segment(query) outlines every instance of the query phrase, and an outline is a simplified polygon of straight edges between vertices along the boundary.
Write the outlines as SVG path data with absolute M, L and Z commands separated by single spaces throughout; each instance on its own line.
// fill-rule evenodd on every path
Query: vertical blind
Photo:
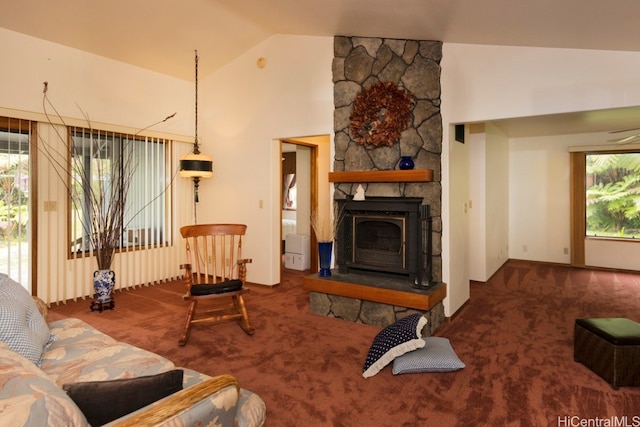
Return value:
M 123 200 L 125 205 L 119 242 L 111 268 L 116 274 L 116 291 L 139 285 L 147 285 L 177 278 L 179 274 L 180 254 L 174 244 L 172 197 L 175 173 L 172 169 L 172 140 L 153 137 L 128 135 L 114 132 L 74 127 L 69 127 L 70 142 L 69 147 L 71 169 L 69 189 L 77 188 L 82 181 L 91 183 L 96 191 L 110 192 L 109 184 L 113 176 L 129 180 Z M 82 191 L 69 191 L 78 198 L 70 197 L 67 210 L 69 229 L 69 261 L 71 265 L 74 287 L 70 289 L 63 287 L 67 294 L 49 298 L 53 300 L 63 300 L 92 295 L 91 277 L 97 268 L 95 248 L 91 246 L 88 233 L 96 233 L 86 223 L 92 209 L 87 203 Z M 107 197 L 107 203 L 115 199 Z
M 93 229 L 91 216 L 107 212 L 108 220 L 121 214 L 122 229 L 117 244 L 117 249 L 146 248 L 171 244 L 169 200 L 170 193 L 167 177 L 170 168 L 169 160 L 170 141 L 158 138 L 133 136 L 112 132 L 73 127 L 69 131 L 71 140 L 70 147 L 70 208 L 69 212 L 71 228 L 70 245 L 72 255 L 94 254 L 95 248 L 91 247 L 91 235 L 102 231 Z M 124 209 L 116 209 L 116 204 L 123 204 Z M 84 191 L 90 185 L 92 192 Z M 118 194 L 120 190 L 127 194 Z
M 92 276 L 97 267 L 93 250 L 87 240 L 87 231 L 80 224 L 86 213 L 82 203 L 78 205 L 80 210 L 72 208 L 70 187 L 78 177 L 69 174 L 73 158 L 80 161 L 94 184 L 105 178 L 94 173 L 98 164 L 111 173 L 110 164 L 116 156 L 124 152 L 133 153 L 133 176 L 126 195 L 127 204 L 117 252 L 111 267 L 116 274 L 116 291 L 181 278 L 180 264 L 184 262 L 184 245 L 176 231 L 180 224 L 192 223 L 192 186 L 189 180 L 176 179 L 178 159 L 192 148 L 190 144 L 163 138 L 76 127 L 36 120 L 0 117 L 0 271 L 18 281 L 49 304 L 93 297 Z

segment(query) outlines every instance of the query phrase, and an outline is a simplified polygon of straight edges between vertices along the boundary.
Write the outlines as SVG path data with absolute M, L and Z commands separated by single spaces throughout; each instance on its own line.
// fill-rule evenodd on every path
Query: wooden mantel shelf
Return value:
M 357 183 L 406 182 L 428 182 L 433 181 L 433 170 L 429 169 L 414 169 L 412 170 L 383 170 L 361 171 L 351 171 L 329 172 L 329 182 L 346 183 Z

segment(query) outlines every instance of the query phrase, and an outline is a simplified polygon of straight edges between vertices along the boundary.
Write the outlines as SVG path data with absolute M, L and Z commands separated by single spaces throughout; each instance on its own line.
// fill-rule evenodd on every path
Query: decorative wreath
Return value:
M 403 89 L 398 88 L 393 82 L 379 82 L 366 89 L 356 96 L 350 118 L 351 123 L 350 127 L 351 135 L 359 144 L 373 147 L 384 146 L 391 146 L 399 140 L 401 133 L 410 125 L 411 113 L 415 100 L 411 93 Z

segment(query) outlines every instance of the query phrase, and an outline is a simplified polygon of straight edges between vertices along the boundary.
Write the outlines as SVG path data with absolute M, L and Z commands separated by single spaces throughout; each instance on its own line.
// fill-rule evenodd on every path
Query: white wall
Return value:
M 177 113 L 173 119 L 153 127 L 155 131 L 186 135 L 193 135 L 193 83 L 164 75 L 71 48 L 0 28 L 0 55 L 6 59 L 0 69 L 0 107 L 34 113 L 43 113 L 42 98 L 43 82 L 47 81 L 49 98 L 62 116 L 82 119 L 82 112 L 86 113 L 92 122 L 114 124 L 140 129 L 157 122 L 173 113 Z
M 272 286 L 279 282 L 280 265 L 279 234 L 280 227 L 279 176 L 280 153 L 278 139 L 299 136 L 333 134 L 333 87 L 331 69 L 333 58 L 333 37 L 274 36 L 255 47 L 202 81 L 200 98 L 204 106 L 201 118 L 203 141 L 202 151 L 214 156 L 214 176 L 201 185 L 201 201 L 198 211 L 199 222 L 242 222 L 248 225 L 244 254 L 254 259 L 248 271 L 248 281 Z M 266 58 L 266 66 L 258 69 L 256 62 L 259 57 Z
M 487 281 L 508 258 L 509 238 L 509 173 L 508 140 L 502 132 L 494 125 L 490 123 L 484 125 L 470 125 L 466 144 L 469 148 L 469 200 L 467 204 L 469 213 L 469 246 L 470 280 Z
M 468 147 L 450 140 L 450 124 L 484 122 L 496 119 L 640 105 L 640 53 L 587 50 L 557 49 L 470 45 L 448 43 L 443 46 L 442 75 L 443 163 L 443 280 L 448 283 L 449 295 L 445 302 L 445 313 L 450 316 L 465 303 L 469 285 L 469 274 L 463 270 L 463 263 L 468 255 L 468 244 L 459 231 L 468 228 L 468 218 L 462 213 L 465 196 L 469 194 L 469 182 L 456 176 L 469 161 Z M 510 224 L 510 254 L 526 238 L 528 253 L 539 253 L 542 260 L 556 259 L 559 246 L 561 258 L 567 229 L 558 234 L 546 232 L 537 237 L 527 231 L 528 225 L 524 226 L 527 236 L 519 236 L 520 225 L 516 216 Z M 557 210 L 543 212 L 541 206 L 555 209 L 559 202 L 555 199 L 535 205 L 529 200 L 539 198 L 539 193 L 525 194 L 534 184 L 530 182 L 520 189 L 510 183 L 510 206 L 515 206 L 526 196 L 527 204 L 534 207 L 533 215 L 537 214 L 547 225 L 563 221 L 567 224 L 566 213 Z M 546 155 L 532 147 L 529 153 L 517 152 L 510 156 L 510 176 L 525 181 L 521 173 L 516 172 L 527 154 L 532 155 L 531 162 L 539 165 L 535 173 L 545 173 L 543 167 L 551 163 L 556 167 L 556 160 L 545 159 Z M 563 183 L 551 181 L 548 175 L 542 182 L 541 186 L 559 188 Z M 551 245 L 543 250 L 545 244 Z
M 570 255 L 562 252 L 570 247 L 570 174 L 568 144 L 578 145 L 578 141 L 583 139 L 579 136 L 560 136 L 556 137 L 516 138 L 511 140 L 509 157 L 511 164 L 509 179 L 511 186 L 511 193 L 509 206 L 510 228 L 509 245 L 511 258 L 560 263 L 570 263 Z
M 640 250 L 640 245 L 635 241 L 617 242 L 609 240 L 586 239 L 585 244 L 585 264 L 591 266 L 635 270 L 639 270 Z
M 487 136 L 486 175 L 486 213 L 485 230 L 487 238 L 486 243 L 485 280 L 489 279 L 509 257 L 509 201 L 511 197 L 509 173 L 511 169 L 508 140 L 502 132 L 489 122 L 485 127 Z
M 68 124 L 88 126 L 85 113 L 94 128 L 135 132 L 161 120 L 173 113 L 177 113 L 175 118 L 155 126 L 149 133 L 167 136 L 183 141 L 187 140 L 186 134 L 192 134 L 193 112 L 193 84 L 184 81 L 0 28 L 0 56 L 6 59 L 0 69 L 0 115 L 46 122 L 43 109 L 43 82 L 48 81 L 48 95 L 53 105 L 47 110 L 55 116 L 54 107 Z M 38 295 L 49 302 L 92 294 L 90 277 L 96 268 L 95 260 L 89 258 L 74 260 L 67 260 L 67 240 L 66 191 L 63 183 L 52 170 L 52 166 L 40 152 L 37 170 L 38 204 L 31 207 L 38 216 L 38 250 L 36 266 Z M 175 245 L 169 245 L 157 250 L 116 255 L 113 268 L 116 272 L 116 284 L 117 288 L 178 276 L 182 255 Z M 189 221 L 191 214 L 189 184 L 179 180 L 174 200 L 174 242 L 179 242 L 176 228 Z M 64 154 L 60 138 L 52 126 L 42 123 L 38 126 L 39 145 L 43 140 Z M 190 146 L 186 144 L 176 144 L 173 161 Z M 43 201 L 56 201 L 58 208 L 54 211 L 44 211 Z
M 486 214 L 487 193 L 486 176 L 487 172 L 486 151 L 486 134 L 484 125 L 466 126 L 465 146 L 467 147 L 469 159 L 468 163 L 469 175 L 469 199 L 462 208 L 468 210 L 469 226 L 468 244 L 469 248 L 469 280 L 485 281 L 488 276 L 486 268 L 487 251 Z
M 470 197 L 469 183 L 470 177 L 470 151 L 467 144 L 461 144 L 453 139 L 453 132 L 450 126 L 445 126 L 443 121 L 442 179 L 443 185 L 442 220 L 443 224 L 442 249 L 443 280 L 447 285 L 447 296 L 443 303 L 446 316 L 450 316 L 470 298 L 469 280 L 470 260 L 469 233 L 470 226 L 468 204 Z M 446 145 L 444 141 L 450 141 Z M 452 259 L 452 254 L 456 255 Z
M 640 84 L 636 76 L 640 68 L 640 52 L 630 52 L 517 47 L 511 46 L 490 46 L 447 43 L 443 45 L 443 111 L 447 116 L 447 122 L 462 123 L 485 121 L 495 119 L 628 106 L 640 105 Z

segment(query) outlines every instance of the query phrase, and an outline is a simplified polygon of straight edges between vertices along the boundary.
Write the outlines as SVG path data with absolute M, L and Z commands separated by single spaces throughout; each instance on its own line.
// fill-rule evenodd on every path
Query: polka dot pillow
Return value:
M 397 357 L 411 351 L 424 347 L 425 343 L 421 333 L 422 329 L 427 323 L 427 319 L 419 314 L 415 314 L 406 317 L 383 329 L 375 338 L 370 348 L 365 362 L 363 368 L 363 377 L 368 378 L 376 374 Z

